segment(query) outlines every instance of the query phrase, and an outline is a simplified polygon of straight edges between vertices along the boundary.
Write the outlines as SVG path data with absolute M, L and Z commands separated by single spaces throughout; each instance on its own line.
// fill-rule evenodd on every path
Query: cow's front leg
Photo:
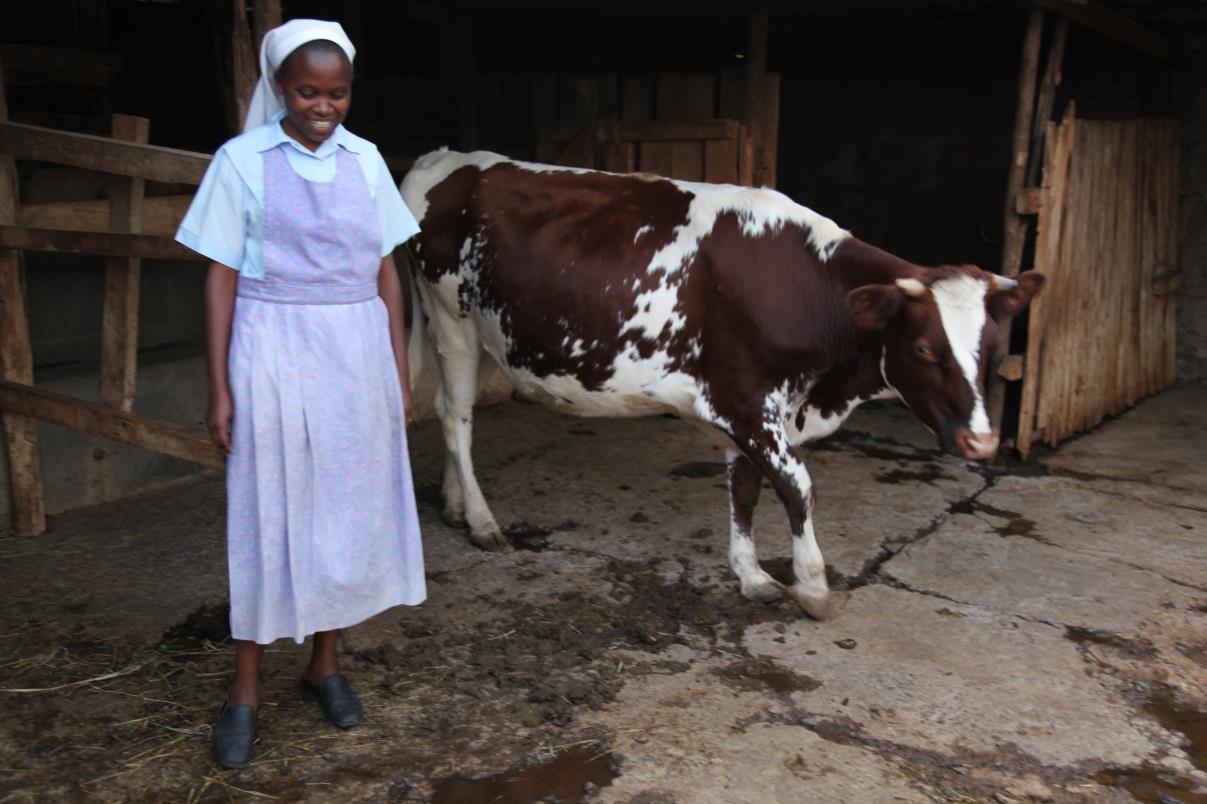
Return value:
M 793 541 L 793 561 L 794 583 L 790 590 L 791 595 L 807 613 L 817 619 L 824 619 L 828 613 L 830 593 L 825 575 L 824 560 L 816 541 L 812 521 L 812 513 L 814 496 L 812 482 L 805 466 L 790 450 L 787 437 L 782 430 L 761 430 L 738 440 L 743 452 L 769 480 L 786 508 Z
M 758 602 L 770 602 L 783 597 L 784 587 L 761 568 L 759 563 L 753 533 L 753 513 L 760 494 L 763 473 L 744 455 L 734 450 L 727 450 L 727 478 L 731 511 L 731 525 L 729 555 L 730 566 L 740 581 L 741 594 L 747 599 Z

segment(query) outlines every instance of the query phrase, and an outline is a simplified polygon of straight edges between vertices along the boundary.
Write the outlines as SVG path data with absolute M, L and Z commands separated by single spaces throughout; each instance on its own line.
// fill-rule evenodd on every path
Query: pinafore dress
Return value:
M 403 402 L 385 306 L 377 292 L 382 236 L 373 201 L 356 156 L 340 147 L 335 180 L 318 183 L 301 178 L 289 165 L 282 145 L 264 152 L 263 279 L 239 276 L 229 355 L 229 375 L 233 399 L 232 452 L 227 463 L 228 546 L 232 637 L 265 644 L 285 636 L 300 642 L 310 633 L 351 626 L 395 605 L 420 603 L 426 595 L 420 536 L 407 448 Z

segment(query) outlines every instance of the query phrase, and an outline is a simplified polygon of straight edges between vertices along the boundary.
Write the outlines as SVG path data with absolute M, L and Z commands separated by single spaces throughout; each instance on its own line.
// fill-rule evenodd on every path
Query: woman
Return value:
M 212 438 L 227 451 L 228 535 L 232 635 L 236 642 L 235 678 L 213 734 L 214 759 L 222 767 L 244 767 L 251 760 L 262 648 L 277 638 L 314 636 L 311 658 L 302 678 L 302 691 L 318 700 L 327 719 L 348 729 L 364 719 L 361 703 L 336 665 L 337 632 L 395 605 L 416 605 L 426 598 L 422 556 L 405 432 L 410 406 L 401 287 L 391 254 L 418 230 L 375 146 L 342 127 L 350 104 L 355 50 L 338 23 L 296 19 L 267 33 L 260 50 L 261 75 L 243 133 L 218 150 L 175 239 L 212 260 L 206 282 L 207 353 L 209 361 L 209 427 Z

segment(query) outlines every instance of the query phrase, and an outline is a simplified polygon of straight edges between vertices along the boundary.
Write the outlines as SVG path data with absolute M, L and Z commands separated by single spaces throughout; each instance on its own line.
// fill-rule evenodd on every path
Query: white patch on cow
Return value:
M 633 239 L 634 244 L 645 234 L 651 231 L 653 227 L 649 225 L 642 225 L 636 232 Z
M 802 429 L 796 427 L 796 415 L 789 416 L 786 426 L 790 445 L 795 446 L 825 437 L 835 432 L 858 406 L 868 400 L 858 397 L 851 400 L 840 410 L 827 415 L 818 408 L 807 405 L 803 408 L 804 420 Z
M 787 381 L 769 394 L 764 398 L 763 417 L 766 432 L 770 435 L 773 441 L 773 448 L 769 455 L 772 466 L 778 471 L 792 481 L 802 496 L 806 498 L 812 485 L 811 480 L 803 463 L 792 454 L 790 442 L 787 435 L 787 429 L 790 424 L 790 419 L 803 403 L 808 391 L 808 386 L 794 391 Z
M 585 355 L 584 342 L 581 338 L 576 338 L 569 335 L 563 341 L 563 345 L 568 348 L 569 357 L 576 359 Z
M 972 391 L 974 402 L 969 424 L 972 433 L 978 435 L 991 433 L 991 428 L 981 393 L 978 386 L 978 376 L 981 338 L 986 320 L 985 296 L 989 285 L 986 281 L 963 273 L 934 282 L 931 288 L 952 353 Z
M 793 571 L 795 579 L 794 592 L 798 599 L 802 597 L 815 602 L 822 602 L 828 597 L 829 591 L 825 573 L 824 559 L 816 540 L 811 512 L 804 522 L 803 534 L 793 538 Z
M 427 195 L 429 191 L 461 167 L 472 166 L 484 170 L 495 164 L 506 160 L 504 156 L 484 151 L 465 153 L 451 152 L 444 148 L 420 156 L 404 178 L 399 188 L 405 203 L 416 220 L 422 223 L 429 206 Z
M 907 295 L 914 298 L 919 298 L 925 295 L 926 291 L 926 286 L 918 280 L 910 278 L 900 278 L 895 280 L 895 284 Z

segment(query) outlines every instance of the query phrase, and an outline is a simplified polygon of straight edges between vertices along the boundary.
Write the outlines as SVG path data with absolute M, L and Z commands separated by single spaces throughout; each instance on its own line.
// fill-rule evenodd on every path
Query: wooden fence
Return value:
M 147 145 L 148 120 L 113 114 L 111 138 L 75 133 L 8 121 L 4 95 L 0 91 L 0 400 L 11 482 L 14 531 L 21 535 L 36 535 L 46 530 L 42 474 L 39 460 L 37 421 L 43 421 L 217 469 L 224 467 L 224 456 L 205 433 L 131 413 L 135 394 L 140 269 L 142 258 L 198 260 L 202 258 L 171 240 L 168 222 L 186 203 L 180 198 L 145 199 L 146 180 L 198 185 L 209 163 L 210 155 Z M 103 314 L 99 404 L 35 388 L 29 329 L 25 308 L 22 253 L 28 251 L 107 255 Z M 15 161 L 34 160 L 104 172 L 115 175 L 107 200 L 20 206 Z M 148 219 L 155 233 L 143 232 Z
M 1178 129 L 1174 121 L 1158 119 L 1101 122 L 1076 120 L 1072 105 L 1061 123 L 1048 123 L 1034 267 L 1048 276 L 1046 288 L 1031 304 L 1017 448 L 1026 456 L 1036 441 L 1052 445 L 1124 410 L 1175 381 L 1175 313 L 1177 221 Z

